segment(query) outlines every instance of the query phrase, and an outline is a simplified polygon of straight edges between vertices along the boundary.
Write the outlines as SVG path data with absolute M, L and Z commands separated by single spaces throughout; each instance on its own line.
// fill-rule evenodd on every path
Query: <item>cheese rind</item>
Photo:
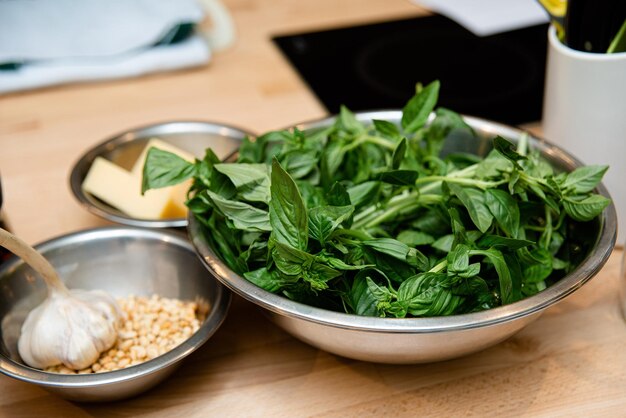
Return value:
M 181 183 L 174 186 L 169 187 L 170 193 L 171 208 L 168 213 L 163 215 L 164 218 L 182 218 L 187 216 L 188 209 L 185 203 L 187 199 L 187 194 L 193 183 L 193 179 L 189 179 Z

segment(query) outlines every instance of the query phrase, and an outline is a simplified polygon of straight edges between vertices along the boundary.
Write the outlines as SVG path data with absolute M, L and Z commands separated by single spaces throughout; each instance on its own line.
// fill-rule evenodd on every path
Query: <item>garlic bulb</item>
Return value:
M 41 368 L 62 364 L 72 369 L 79 370 L 86 368 L 96 361 L 101 353 L 112 347 L 117 339 L 117 329 L 123 313 L 112 297 L 103 291 L 68 290 L 48 261 L 34 249 L 15 236 L 0 227 L 0 246 L 6 248 L 21 258 L 42 276 L 48 288 L 48 295 L 44 302 L 31 311 L 23 324 L 18 342 L 18 351 L 24 362 L 32 367 Z
M 51 292 L 44 302 L 30 312 L 23 325 L 18 343 L 18 351 L 24 362 L 32 367 L 43 369 L 47 367 L 62 364 L 74 370 L 81 370 L 96 362 L 101 353 L 112 347 L 117 339 L 117 329 L 121 313 L 114 299 L 103 291 L 72 290 L 66 293 L 55 291 Z

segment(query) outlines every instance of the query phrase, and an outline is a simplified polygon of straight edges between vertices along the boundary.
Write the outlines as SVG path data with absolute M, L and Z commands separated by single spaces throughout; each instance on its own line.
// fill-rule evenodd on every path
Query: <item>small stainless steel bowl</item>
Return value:
M 454 358 L 481 350 L 504 340 L 520 330 L 534 320 L 547 308 L 574 292 L 595 275 L 606 262 L 615 244 L 617 225 L 615 209 L 611 204 L 603 213 L 589 237 L 589 254 L 575 270 L 550 287 L 535 295 L 511 304 L 482 312 L 443 317 L 395 319 L 359 316 L 330 311 L 302 304 L 261 289 L 229 269 L 206 243 L 200 224 L 191 215 L 188 227 L 190 238 L 209 271 L 234 292 L 261 307 L 274 323 L 301 340 L 326 351 L 350 358 L 381 363 L 422 363 Z M 484 156 L 491 148 L 491 139 L 497 134 L 516 142 L 522 133 L 519 129 L 467 116 L 466 121 L 478 135 L 478 139 L 468 135 L 451 135 L 446 142 L 444 152 L 469 152 Z M 563 150 L 543 140 L 530 138 L 531 145 L 541 151 L 544 157 L 558 169 L 570 171 L 582 164 Z M 356 114 L 360 121 L 380 119 L 398 123 L 401 117 L 400 111 L 382 111 Z M 333 122 L 331 118 L 297 126 L 302 130 L 321 128 Z M 608 198 L 608 192 L 601 184 L 597 191 Z
M 113 222 L 130 226 L 156 228 L 185 227 L 188 221 L 184 218 L 180 218 L 157 220 L 137 219 L 125 214 L 83 190 L 82 184 L 94 160 L 98 157 L 102 157 L 124 168 L 130 170 L 150 138 L 158 138 L 192 154 L 200 159 L 204 157 L 205 149 L 211 147 L 219 158 L 225 158 L 238 149 L 243 138 L 252 135 L 244 130 L 225 125 L 211 122 L 189 121 L 177 121 L 150 125 L 126 131 L 111 137 L 83 154 L 72 168 L 69 181 L 71 190 L 80 203 L 93 214 Z
M 117 297 L 123 297 L 131 294 L 149 296 L 153 294 L 184 300 L 195 300 L 209 305 L 207 317 L 195 334 L 173 350 L 147 362 L 121 370 L 97 374 L 67 375 L 45 372 L 29 367 L 22 362 L 17 351 L 17 342 L 22 324 L 27 314 L 45 298 L 46 290 L 43 280 L 19 259 L 13 258 L 3 264 L 0 270 L 0 372 L 17 379 L 38 385 L 65 398 L 78 401 L 111 401 L 133 396 L 154 386 L 173 372 L 185 357 L 205 343 L 220 326 L 226 315 L 231 297 L 230 292 L 206 272 L 189 242 L 178 232 L 120 227 L 110 227 L 82 231 L 50 240 L 35 247 L 54 265 L 69 288 L 102 289 Z

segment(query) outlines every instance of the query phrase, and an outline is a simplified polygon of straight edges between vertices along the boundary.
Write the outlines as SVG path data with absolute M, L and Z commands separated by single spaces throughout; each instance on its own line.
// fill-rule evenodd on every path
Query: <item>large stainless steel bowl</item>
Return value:
M 130 169 L 148 142 L 152 138 L 158 138 L 194 155 L 199 159 L 203 158 L 205 149 L 211 147 L 218 157 L 225 158 L 237 150 L 243 138 L 252 134 L 241 129 L 226 125 L 213 122 L 191 121 L 177 121 L 149 125 L 125 131 L 111 137 L 85 152 L 75 164 L 71 171 L 69 181 L 72 192 L 81 205 L 95 215 L 113 222 L 124 225 L 141 227 L 158 228 L 185 227 L 187 223 L 186 218 L 158 219 L 142 219 L 134 218 L 122 212 L 83 190 L 82 184 L 94 160 L 98 157 L 102 157 L 126 169 Z
M 17 342 L 22 324 L 27 314 L 46 297 L 44 282 L 26 265 L 15 257 L 0 267 L 0 372 L 17 379 L 41 386 L 68 399 L 83 401 L 109 401 L 133 396 L 154 386 L 173 372 L 185 357 L 204 344 L 219 327 L 226 315 L 230 301 L 230 292 L 208 274 L 198 259 L 191 245 L 182 234 L 168 231 L 116 227 L 87 230 L 56 238 L 35 247 L 55 266 L 69 288 L 102 289 L 117 297 L 123 297 L 131 294 L 148 296 L 153 294 L 185 300 L 195 300 L 208 304 L 210 309 L 205 320 L 195 334 L 170 352 L 142 364 L 111 372 L 86 375 L 67 375 L 45 372 L 26 366 L 21 360 L 17 351 Z
M 444 360 L 476 352 L 506 339 L 539 317 L 544 310 L 574 292 L 597 273 L 607 260 L 614 246 L 616 237 L 616 214 L 612 204 L 604 211 L 597 224 L 597 231 L 589 237 L 589 254 L 575 270 L 555 284 L 538 294 L 512 304 L 481 312 L 445 317 L 395 319 L 358 316 L 311 307 L 263 290 L 232 271 L 219 259 L 204 239 L 199 223 L 191 218 L 189 224 L 190 238 L 209 271 L 234 292 L 263 308 L 274 323 L 301 340 L 326 351 L 350 358 L 382 363 L 414 363 Z M 464 151 L 483 155 L 491 148 L 489 139 L 497 134 L 516 142 L 522 132 L 514 128 L 467 116 L 466 122 L 473 127 L 479 137 L 459 136 L 450 137 L 443 152 Z M 556 168 L 569 171 L 580 165 L 579 161 L 563 150 L 542 140 L 531 138 L 532 146 L 538 148 Z M 398 122 L 402 114 L 397 111 L 358 113 L 359 120 L 381 119 Z M 314 129 L 331 124 L 334 119 L 330 118 L 300 125 L 298 129 Z M 609 198 L 607 190 L 600 184 L 598 192 Z

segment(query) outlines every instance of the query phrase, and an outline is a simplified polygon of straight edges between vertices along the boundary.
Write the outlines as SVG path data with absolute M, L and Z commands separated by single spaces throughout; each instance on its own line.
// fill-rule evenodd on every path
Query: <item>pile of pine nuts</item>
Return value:
M 46 368 L 45 371 L 66 374 L 83 374 L 107 372 L 121 369 L 150 360 L 171 350 L 193 335 L 198 329 L 203 321 L 208 308 L 199 303 L 166 298 L 155 295 L 147 297 L 130 296 L 125 298 L 118 299 L 118 303 L 124 314 L 124 320 L 118 332 L 118 338 L 116 344 L 110 349 L 101 354 L 100 358 L 91 366 L 82 370 L 72 370 L 62 365 Z

